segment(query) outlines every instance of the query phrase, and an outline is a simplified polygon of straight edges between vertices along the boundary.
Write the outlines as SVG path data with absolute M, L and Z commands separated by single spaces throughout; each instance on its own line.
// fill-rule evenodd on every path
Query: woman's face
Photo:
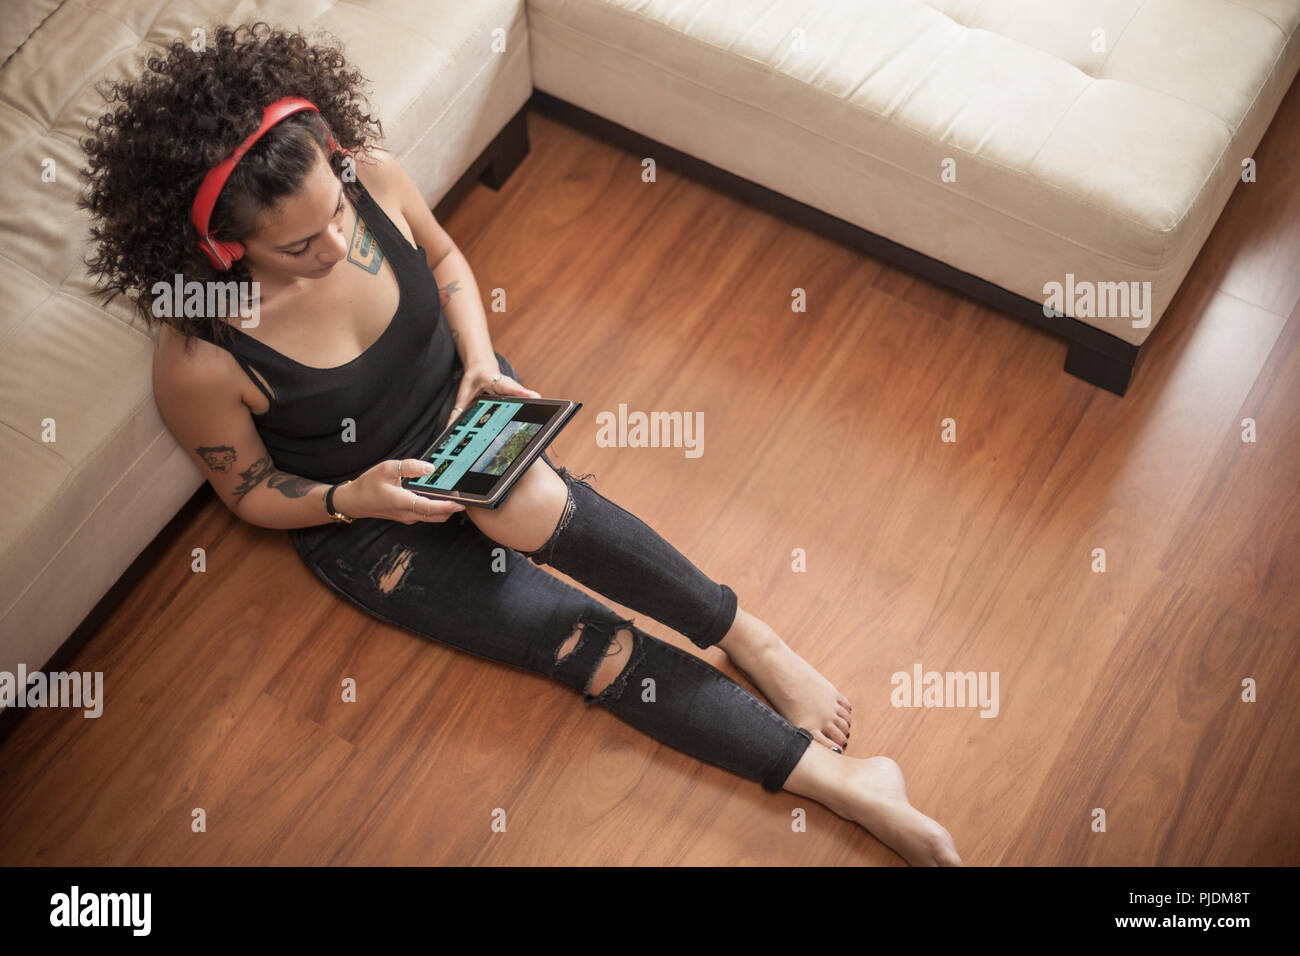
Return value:
M 316 279 L 325 277 L 347 254 L 349 241 L 343 230 L 347 207 L 340 182 L 323 156 L 318 154 L 317 162 L 298 193 L 289 196 L 262 214 L 260 231 L 244 240 L 246 264 L 262 278 L 280 277 L 290 281 L 297 278 Z

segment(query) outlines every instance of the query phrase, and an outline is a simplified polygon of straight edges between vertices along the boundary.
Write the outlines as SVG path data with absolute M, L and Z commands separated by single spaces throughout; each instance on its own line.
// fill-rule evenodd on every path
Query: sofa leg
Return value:
M 1138 350 L 1135 346 L 1130 357 L 1123 358 L 1101 353 L 1078 342 L 1070 341 L 1064 369 L 1068 373 L 1096 386 L 1110 391 L 1119 396 L 1125 395 L 1135 366 Z
M 494 139 L 487 151 L 487 163 L 480 175 L 481 181 L 493 190 L 499 190 L 529 152 L 530 147 L 524 107 L 519 110 Z

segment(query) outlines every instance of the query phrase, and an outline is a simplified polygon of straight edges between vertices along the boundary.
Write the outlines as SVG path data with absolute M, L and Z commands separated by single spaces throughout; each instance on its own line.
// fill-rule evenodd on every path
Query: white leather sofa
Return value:
M 838 234 L 848 228 L 865 250 L 914 268 L 1070 339 L 1067 370 L 1123 395 L 1141 347 L 1163 315 L 1297 72 L 1299 0 L 581 0 L 157 2 L 135 0 L 8 0 L 0 30 L 0 283 L 5 301 L 0 320 L 0 456 L 7 507 L 0 509 L 0 671 L 44 667 L 136 557 L 204 481 L 164 427 L 152 399 L 149 370 L 153 339 L 120 304 L 100 309 L 82 265 L 87 222 L 74 207 L 82 123 L 100 104 L 90 85 L 96 76 L 124 74 L 142 53 L 211 22 L 259 19 L 332 31 L 371 81 L 388 142 L 434 206 L 462 189 L 484 168 L 495 183 L 527 149 L 519 112 L 526 103 L 560 112 L 611 138 L 655 148 L 695 171 L 711 170 L 746 197 L 783 203 Z M 1085 314 L 1083 298 L 1047 300 L 1051 283 L 1110 296 L 1139 284 L 1126 314 Z M 53 159 L 57 182 L 41 182 L 45 158 Z

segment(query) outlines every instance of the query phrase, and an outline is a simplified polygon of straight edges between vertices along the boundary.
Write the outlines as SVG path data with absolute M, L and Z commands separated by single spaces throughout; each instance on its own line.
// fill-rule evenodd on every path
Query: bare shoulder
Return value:
M 441 230 L 426 207 L 416 186 L 391 152 L 376 146 L 367 153 L 357 153 L 356 172 L 373 198 L 412 244 L 422 246 L 427 252 L 444 244 Z
M 155 379 L 160 375 L 168 379 L 175 377 L 178 371 L 193 371 L 214 366 L 215 352 L 219 351 L 215 346 L 201 339 L 194 338 L 187 341 L 187 337 L 168 324 L 162 324 L 156 343 L 153 358 Z
M 209 392 L 213 389 L 239 392 L 239 385 L 233 376 L 228 352 L 196 336 L 190 339 L 169 325 L 163 324 L 157 340 L 153 356 L 152 371 L 155 396 L 160 404 L 192 392 L 196 389 Z
M 454 241 L 437 220 L 420 190 L 391 152 L 376 146 L 366 154 L 358 154 L 356 166 L 358 177 L 364 179 L 367 189 L 386 211 L 391 219 L 404 222 L 410 231 L 408 238 L 425 250 L 431 269 L 442 261 L 455 247 Z
M 393 153 L 382 147 L 373 144 L 367 149 L 354 154 L 358 178 L 362 179 L 368 191 L 376 198 L 392 198 L 398 196 L 406 175 Z

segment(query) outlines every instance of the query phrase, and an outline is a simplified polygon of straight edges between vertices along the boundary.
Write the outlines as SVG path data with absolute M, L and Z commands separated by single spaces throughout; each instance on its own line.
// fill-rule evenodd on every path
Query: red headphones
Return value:
M 198 190 L 191 212 L 191 221 L 200 236 L 197 245 L 217 270 L 226 272 L 245 252 L 244 244 L 234 241 L 223 241 L 210 234 L 208 230 L 211 214 L 221 191 L 236 165 L 243 156 L 271 127 L 292 114 L 308 110 L 320 113 L 316 106 L 304 98 L 291 96 L 275 101 L 265 108 L 261 125 L 228 157 L 208 172 Z M 338 150 L 334 140 L 331 136 L 327 142 L 331 151 Z

